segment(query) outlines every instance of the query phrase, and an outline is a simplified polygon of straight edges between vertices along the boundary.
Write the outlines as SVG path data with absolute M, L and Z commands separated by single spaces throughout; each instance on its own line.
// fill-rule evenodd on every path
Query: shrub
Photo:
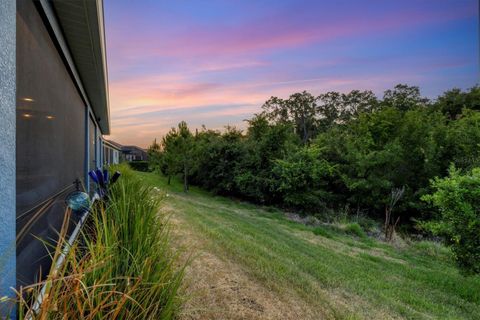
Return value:
M 332 175 L 335 169 L 331 164 L 322 159 L 322 150 L 316 146 L 310 146 L 301 148 L 284 159 L 278 159 L 274 161 L 273 173 L 275 174 L 276 190 L 282 196 L 282 200 L 287 207 L 297 208 L 304 212 L 315 213 L 325 210 L 325 203 L 331 199 L 331 195 L 326 190 L 327 181 Z
M 420 226 L 436 235 L 442 236 L 447 244 L 451 246 L 453 252 L 456 260 L 461 269 L 467 273 L 480 273 L 480 238 L 479 234 L 480 226 L 480 168 L 475 168 L 468 172 L 463 174 L 453 166 L 449 169 L 449 176 L 442 179 L 437 178 L 431 182 L 434 193 L 423 197 L 422 199 L 431 203 L 439 209 L 438 215 L 435 220 L 427 222 L 421 223 Z
M 350 223 L 345 226 L 345 232 L 352 235 L 356 236 L 360 238 L 366 238 L 367 236 L 362 228 L 359 224 L 355 222 L 356 223 Z
M 317 235 L 325 237 L 330 239 L 334 237 L 333 236 L 332 232 L 325 227 L 321 226 L 322 227 L 316 227 L 311 231 L 316 235 Z
M 145 172 L 151 171 L 150 170 L 148 161 L 133 161 L 128 163 L 133 170 Z
M 422 241 L 414 242 L 411 248 L 416 251 L 420 254 L 428 256 L 439 260 L 448 261 L 452 259 L 452 252 L 446 247 L 439 243 L 431 241 L 426 241 Z
M 378 221 L 374 221 L 376 220 L 369 218 L 368 216 L 362 215 L 357 216 L 359 217 L 355 217 L 355 221 L 361 226 L 364 231 L 368 232 L 372 232 L 378 230 L 380 227 Z

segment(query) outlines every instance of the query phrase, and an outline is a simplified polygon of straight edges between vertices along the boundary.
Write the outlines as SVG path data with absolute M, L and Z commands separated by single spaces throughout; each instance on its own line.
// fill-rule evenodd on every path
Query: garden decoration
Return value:
M 107 168 L 102 171 L 99 167 L 98 169 L 90 171 L 89 174 L 93 181 L 97 187 L 97 193 L 100 198 L 108 198 L 108 188 L 116 182 L 121 175 L 122 174 L 118 171 L 117 170 L 109 180 L 109 174 Z

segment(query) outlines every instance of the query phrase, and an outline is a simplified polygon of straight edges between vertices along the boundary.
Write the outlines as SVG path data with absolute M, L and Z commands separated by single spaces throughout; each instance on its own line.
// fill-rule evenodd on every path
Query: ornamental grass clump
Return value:
M 18 294 L 18 311 L 20 319 L 171 319 L 175 317 L 180 303 L 178 292 L 183 276 L 183 267 L 178 262 L 176 253 L 171 250 L 167 217 L 158 213 L 162 196 L 160 192 L 145 185 L 125 166 L 118 166 L 116 170 L 122 170 L 122 178 L 112 187 L 108 203 L 100 202 L 93 208 L 87 223 L 77 241 L 72 245 L 59 269 L 52 269 L 45 280 L 31 286 L 22 288 Z M 62 231 L 53 257 L 57 259 L 66 243 L 66 232 Z M 44 287 L 42 303 L 38 308 L 34 308 L 35 298 L 41 291 Z

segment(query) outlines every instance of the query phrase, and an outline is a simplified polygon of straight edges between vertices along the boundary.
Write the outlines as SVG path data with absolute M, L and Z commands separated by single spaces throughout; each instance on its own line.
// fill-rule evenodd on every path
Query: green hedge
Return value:
M 149 165 L 147 161 L 131 161 L 133 162 L 129 162 L 130 167 L 135 170 L 138 171 L 146 172 L 150 171 L 149 169 Z

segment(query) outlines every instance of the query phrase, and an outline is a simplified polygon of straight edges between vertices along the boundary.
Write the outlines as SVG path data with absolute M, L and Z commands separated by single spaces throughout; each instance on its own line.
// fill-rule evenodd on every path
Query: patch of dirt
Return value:
M 187 297 L 180 315 L 181 320 L 193 319 L 323 319 L 322 315 L 312 309 L 301 299 L 293 294 L 279 295 L 253 279 L 236 263 L 212 253 L 208 248 L 208 243 L 198 234 L 182 219 L 181 214 L 176 214 L 174 208 L 165 206 L 162 210 L 172 214 L 170 220 L 173 226 L 173 235 L 176 245 L 185 251 L 183 259 L 187 260 L 190 252 L 196 254 L 186 269 L 184 292 Z

